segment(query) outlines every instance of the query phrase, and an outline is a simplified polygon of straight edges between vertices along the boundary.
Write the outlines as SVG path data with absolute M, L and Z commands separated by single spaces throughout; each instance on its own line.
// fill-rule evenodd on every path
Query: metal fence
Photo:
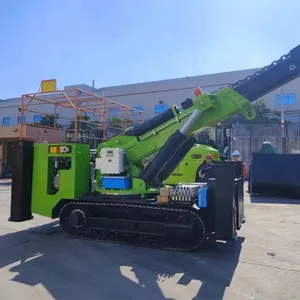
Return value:
M 300 151 L 300 137 L 285 137 L 267 136 L 265 137 L 236 137 L 232 143 L 233 150 L 239 150 L 241 154 L 242 158 L 246 163 L 248 165 L 250 165 L 252 160 L 252 153 L 258 152 L 262 148 L 263 142 L 267 141 L 271 142 L 273 146 L 275 146 L 279 153 L 293 153 L 295 150 Z
M 248 165 L 250 165 L 252 160 L 252 152 L 258 152 L 262 146 L 263 142 L 268 141 L 272 143 L 277 149 L 279 153 L 291 153 L 295 150 L 300 150 L 300 124 L 292 123 L 285 125 L 283 133 L 280 124 L 237 124 L 234 126 L 233 135 L 234 139 L 232 145 L 233 149 L 237 149 L 241 152 L 242 158 L 246 163 Z
M 282 136 L 287 137 L 299 137 L 300 135 L 300 124 L 296 123 L 291 123 L 285 125 L 284 129 L 281 129 L 281 125 L 279 124 L 235 124 L 234 127 L 234 136 L 238 138 L 239 137 L 278 137 Z M 281 131 L 284 130 L 284 132 Z

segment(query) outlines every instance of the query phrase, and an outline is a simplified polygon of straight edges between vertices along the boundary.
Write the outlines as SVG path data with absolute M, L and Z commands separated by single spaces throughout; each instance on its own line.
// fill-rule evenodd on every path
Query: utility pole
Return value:
M 281 136 L 284 137 L 285 137 L 285 132 L 284 115 L 284 101 L 283 86 L 281 86 L 280 93 L 280 104 L 281 120 Z

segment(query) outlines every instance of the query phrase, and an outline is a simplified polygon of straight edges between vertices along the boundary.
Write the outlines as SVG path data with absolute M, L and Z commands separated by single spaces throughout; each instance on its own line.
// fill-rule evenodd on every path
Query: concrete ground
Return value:
M 256 198 L 252 200 L 246 194 L 246 210 L 247 222 L 239 233 L 239 238 L 236 244 L 214 243 L 206 245 L 202 250 L 196 253 L 178 253 L 74 240 L 66 237 L 61 233 L 56 223 L 36 215 L 34 220 L 23 223 L 8 223 L 10 200 L 10 183 L 0 181 L 0 300 L 64 299 L 77 300 L 132 299 L 141 300 L 180 299 L 184 300 L 195 299 L 227 299 L 231 300 L 262 299 L 300 299 L 299 285 L 300 281 L 300 201 L 292 200 L 280 201 L 272 199 Z

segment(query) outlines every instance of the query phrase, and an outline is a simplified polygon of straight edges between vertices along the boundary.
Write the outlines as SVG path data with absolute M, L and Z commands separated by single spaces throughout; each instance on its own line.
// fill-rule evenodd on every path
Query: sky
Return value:
M 18 97 L 22 94 L 38 92 L 41 80 L 56 78 L 60 90 L 66 85 L 81 84 L 91 85 L 94 79 L 96 88 L 103 87 L 222 72 L 259 67 L 269 64 L 299 44 L 300 17 L 300 0 L 251 0 L 246 1 L 236 0 L 213 0 L 209 1 L 195 0 L 28 0 L 0 0 L 0 35 L 1 39 L 0 56 L 0 99 Z

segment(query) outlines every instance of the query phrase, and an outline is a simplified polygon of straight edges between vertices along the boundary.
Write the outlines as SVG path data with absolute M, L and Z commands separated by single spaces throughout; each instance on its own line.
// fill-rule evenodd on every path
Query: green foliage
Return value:
M 232 124 L 238 122 L 242 124 L 279 124 L 280 122 L 280 112 L 269 108 L 266 105 L 263 99 L 260 99 L 253 104 L 254 109 L 256 113 L 256 117 L 252 120 L 246 120 L 242 113 L 238 115 L 234 116 L 225 122 L 224 123 L 228 124 Z
M 78 116 L 77 119 L 77 130 L 82 130 L 84 131 L 93 129 L 100 126 L 98 125 L 101 124 L 97 121 L 90 121 L 90 117 L 88 116 L 82 115 L 84 116 Z M 68 128 L 74 130 L 75 126 L 75 119 L 73 119 L 70 123 L 70 124 Z
M 252 123 L 265 123 L 263 122 L 272 123 L 276 123 L 280 122 L 280 112 L 275 110 L 273 110 L 267 107 L 263 99 L 260 99 L 254 104 L 253 105 L 254 108 L 256 113 L 256 117 L 253 121 L 252 119 Z
M 52 114 L 47 114 L 43 116 L 39 123 L 41 125 L 49 127 L 53 127 L 54 129 L 54 123 L 57 129 L 58 128 L 62 128 L 62 126 L 57 123 L 56 124 L 55 123 L 55 119 L 56 120 L 56 122 L 59 117 L 56 117 Z
M 107 127 L 108 125 L 108 130 L 110 131 L 112 135 L 115 135 L 122 134 L 126 128 L 131 127 L 134 123 L 134 121 L 130 119 L 126 118 L 123 119 L 115 117 L 109 117 Z

